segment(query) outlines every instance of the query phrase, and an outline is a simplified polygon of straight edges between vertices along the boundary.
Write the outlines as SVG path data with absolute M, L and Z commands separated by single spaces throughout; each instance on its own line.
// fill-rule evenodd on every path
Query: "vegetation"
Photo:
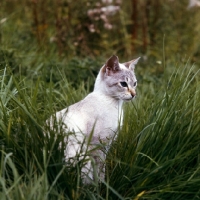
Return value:
M 113 5 L 121 7 L 111 16 L 100 17 L 93 11 L 108 4 L 95 1 L 42 1 L 9 0 L 0 3 L 0 150 L 0 199 L 124 199 L 200 199 L 200 186 L 200 119 L 199 110 L 200 106 L 199 49 L 199 38 L 200 28 L 198 22 L 199 8 L 187 9 L 187 1 L 130 1 L 122 2 L 113 0 Z M 125 104 L 125 114 L 124 125 L 117 139 L 112 145 L 106 160 L 106 178 L 104 182 L 84 185 L 80 177 L 80 169 L 86 160 L 72 165 L 65 165 L 63 161 L 65 144 L 64 139 L 64 133 L 61 129 L 58 134 L 58 127 L 55 123 L 52 131 L 46 121 L 53 113 L 81 99 L 93 89 L 94 81 L 99 69 L 108 57 L 116 53 L 123 62 L 141 54 L 142 58 L 136 69 L 136 74 L 138 79 L 137 98 L 132 102 Z M 47 137 L 47 130 L 51 137 Z

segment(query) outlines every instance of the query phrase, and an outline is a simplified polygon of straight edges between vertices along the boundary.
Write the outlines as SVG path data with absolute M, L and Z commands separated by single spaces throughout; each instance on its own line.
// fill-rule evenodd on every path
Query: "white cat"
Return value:
M 140 58 L 121 64 L 119 63 L 118 58 L 119 57 L 112 55 L 100 70 L 95 83 L 94 91 L 86 96 L 84 99 L 56 113 L 56 120 L 64 124 L 63 129 L 64 127 L 66 133 L 73 130 L 74 134 L 70 134 L 66 139 L 67 145 L 65 152 L 65 158 L 66 162 L 78 156 L 85 154 L 87 149 L 91 151 L 87 155 L 88 160 L 81 172 L 85 183 L 88 183 L 96 177 L 94 174 L 94 167 L 96 166 L 100 180 L 104 178 L 105 168 L 104 162 L 106 158 L 106 154 L 103 150 L 104 145 L 108 147 L 116 135 L 118 128 L 122 125 L 123 115 L 122 105 L 124 101 L 131 101 L 136 95 L 136 91 L 137 81 L 134 72 L 134 68 Z

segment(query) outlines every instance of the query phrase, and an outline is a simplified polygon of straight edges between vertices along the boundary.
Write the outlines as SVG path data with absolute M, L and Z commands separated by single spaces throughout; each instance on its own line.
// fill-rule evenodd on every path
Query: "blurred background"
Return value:
M 86 59 L 89 64 L 87 66 L 92 69 L 92 63 L 100 60 L 101 64 L 113 54 L 119 55 L 121 61 L 132 59 L 138 56 L 142 56 L 143 65 L 157 65 L 162 64 L 163 59 L 168 63 L 190 59 L 194 63 L 200 63 L 198 58 L 200 53 L 200 4 L 198 0 L 128 0 L 124 1 L 120 0 L 49 0 L 5 0 L 0 2 L 0 64 L 5 63 L 4 56 L 12 58 L 12 63 L 8 63 L 16 73 L 21 65 L 21 73 L 46 67 L 48 69 L 56 65 L 58 66 L 73 60 L 77 66 L 80 59 Z

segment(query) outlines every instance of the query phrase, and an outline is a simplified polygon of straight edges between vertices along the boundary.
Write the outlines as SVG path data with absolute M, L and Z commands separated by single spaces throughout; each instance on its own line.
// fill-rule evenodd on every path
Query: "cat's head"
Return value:
M 122 100 L 127 101 L 132 99 L 136 96 L 136 92 L 135 90 L 137 85 L 137 81 L 136 77 L 134 73 L 135 66 L 138 62 L 139 58 L 133 60 L 125 63 L 119 63 L 118 57 L 114 55 L 109 58 L 105 64 L 101 69 L 97 77 L 94 90 L 97 91 L 101 92 L 118 100 Z

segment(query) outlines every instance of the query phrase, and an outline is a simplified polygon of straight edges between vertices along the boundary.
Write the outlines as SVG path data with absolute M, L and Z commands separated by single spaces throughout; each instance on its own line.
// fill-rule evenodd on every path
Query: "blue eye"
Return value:
M 127 83 L 125 82 L 120 82 L 121 86 L 124 87 L 128 87 Z

